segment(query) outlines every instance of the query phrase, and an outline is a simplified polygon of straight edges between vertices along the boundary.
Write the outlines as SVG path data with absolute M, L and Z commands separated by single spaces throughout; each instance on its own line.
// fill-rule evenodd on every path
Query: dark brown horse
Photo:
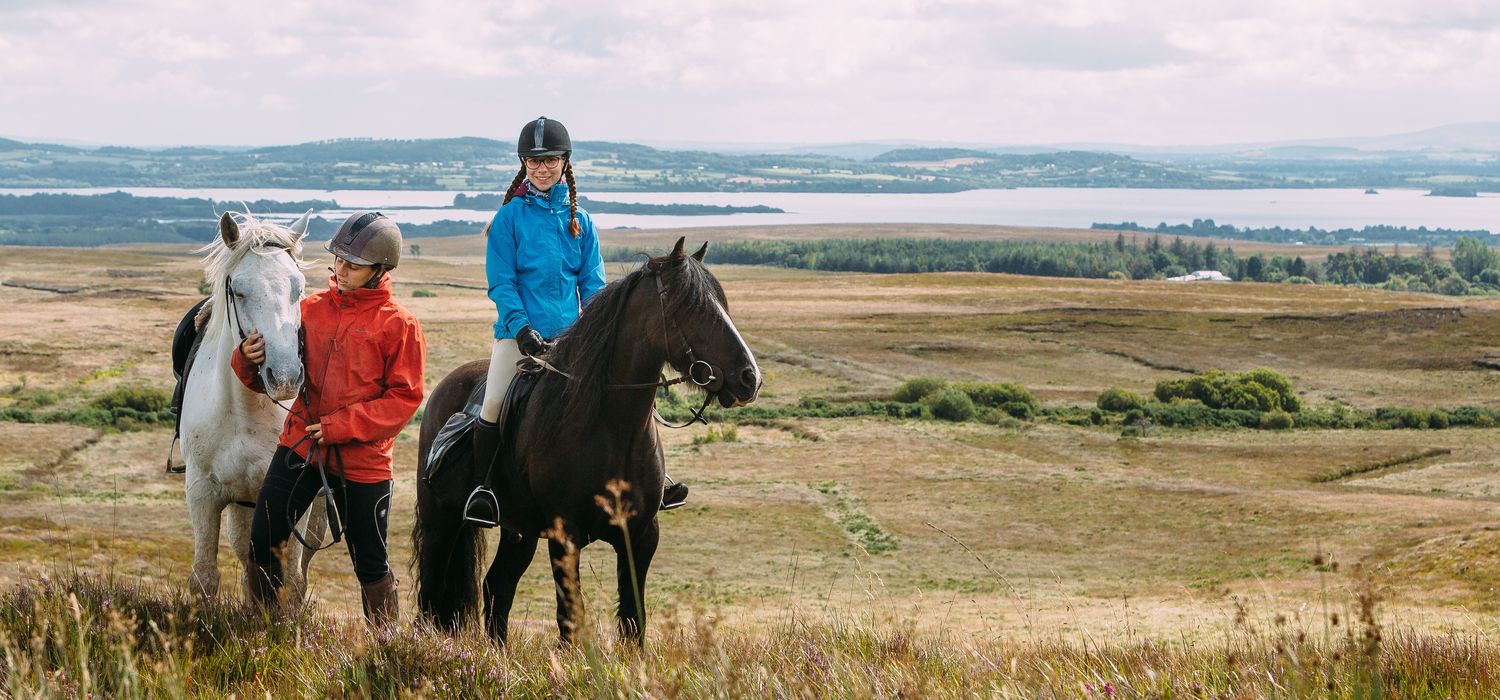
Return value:
M 645 621 L 645 579 L 659 539 L 657 516 L 664 479 L 663 454 L 653 416 L 656 385 L 665 364 L 698 383 L 725 408 L 749 403 L 757 397 L 762 377 L 752 354 L 732 322 L 722 287 L 701 262 L 707 247 L 685 256 L 681 239 L 669 255 L 652 259 L 598 293 L 546 358 L 568 376 L 549 371 L 540 377 L 513 439 L 506 440 L 491 486 L 500 500 L 502 530 L 496 555 L 483 580 L 484 619 L 488 632 L 503 644 L 517 583 L 532 561 L 539 541 L 546 533 L 557 593 L 557 618 L 563 642 L 572 641 L 580 623 L 581 602 L 578 598 L 578 551 L 593 541 L 606 541 L 617 551 L 618 622 L 621 635 L 641 643 Z M 439 476 L 418 481 L 417 520 L 413 534 L 418 569 L 417 594 L 420 611 L 441 628 L 457 630 L 476 614 L 479 595 L 475 577 L 485 549 L 481 531 L 464 523 L 461 513 L 472 484 L 469 479 Z M 472 390 L 486 375 L 487 361 L 475 361 L 455 369 L 433 391 L 423 417 L 418 464 L 424 466 L 434 438 L 449 416 L 461 410 Z

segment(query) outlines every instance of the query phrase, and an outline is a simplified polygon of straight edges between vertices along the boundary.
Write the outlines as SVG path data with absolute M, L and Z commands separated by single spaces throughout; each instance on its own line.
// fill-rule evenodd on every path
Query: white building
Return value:
M 1168 278 L 1168 281 L 1190 282 L 1197 281 L 1230 282 L 1231 278 L 1216 270 L 1200 270 L 1187 275 Z

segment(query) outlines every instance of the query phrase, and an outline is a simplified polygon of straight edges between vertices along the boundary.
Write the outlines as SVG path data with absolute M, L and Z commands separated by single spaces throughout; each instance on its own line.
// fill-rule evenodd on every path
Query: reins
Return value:
M 679 326 L 671 321 L 666 309 L 666 290 L 659 267 L 652 267 L 651 271 L 657 290 L 657 298 L 662 320 L 663 332 L 661 336 L 663 344 L 664 356 L 670 362 L 671 352 L 668 342 L 668 325 L 675 331 L 685 350 L 689 361 L 688 370 L 676 378 L 668 380 L 664 377 L 655 382 L 618 384 L 610 383 L 603 384 L 604 388 L 629 390 L 666 388 L 681 383 L 690 382 L 702 389 L 719 379 L 717 368 L 705 361 L 697 359 L 691 345 Z M 704 414 L 715 394 L 706 392 L 703 403 L 695 410 L 687 421 L 676 425 L 667 422 L 655 408 L 653 399 L 653 419 L 659 424 L 670 429 L 684 428 L 695 423 L 707 424 Z M 534 371 L 549 371 L 575 383 L 579 380 L 541 357 L 527 356 L 517 364 L 529 364 L 535 367 Z M 700 379 L 700 368 L 706 376 Z
M 303 467 L 315 467 L 322 482 L 331 540 L 327 545 L 315 546 L 305 540 L 296 527 L 289 501 L 286 515 L 291 533 L 306 548 L 315 553 L 336 545 L 341 541 L 343 528 L 341 514 L 333 494 L 326 469 L 330 453 L 336 462 L 341 475 L 344 471 L 342 456 L 338 446 L 323 446 L 320 455 L 319 445 L 311 441 L 311 434 L 306 434 L 288 449 L 295 455 L 296 448 L 308 442 L 308 458 Z M 239 313 L 232 282 L 226 275 L 225 284 L 230 314 L 242 345 L 248 337 Z M 308 411 L 306 360 L 306 341 L 305 328 L 299 323 L 298 330 L 298 356 L 304 367 L 303 380 L 298 390 L 298 397 Z M 292 407 L 267 395 L 267 399 L 290 414 L 296 415 Z M 299 415 L 305 425 L 312 425 L 310 412 L 306 415 Z M 291 489 L 294 493 L 304 472 L 300 471 Z M 283 249 L 290 257 L 293 251 L 279 246 L 273 246 Z M 235 352 L 240 351 L 237 345 Z

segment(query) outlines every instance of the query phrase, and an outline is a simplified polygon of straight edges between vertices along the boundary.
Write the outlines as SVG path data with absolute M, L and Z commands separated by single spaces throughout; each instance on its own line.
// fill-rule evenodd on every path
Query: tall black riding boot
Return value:
M 662 501 L 660 508 L 662 510 L 671 510 L 686 505 L 689 488 L 685 483 L 672 480 L 668 475 L 669 482 L 664 487 Z
M 481 419 L 475 422 L 473 430 L 473 454 L 471 460 L 473 470 L 472 483 L 476 486 L 469 494 L 465 503 L 463 515 L 465 522 L 481 527 L 490 528 L 498 525 L 499 506 L 497 498 L 489 486 L 489 482 L 493 476 L 492 463 L 498 459 L 500 433 L 498 425 Z

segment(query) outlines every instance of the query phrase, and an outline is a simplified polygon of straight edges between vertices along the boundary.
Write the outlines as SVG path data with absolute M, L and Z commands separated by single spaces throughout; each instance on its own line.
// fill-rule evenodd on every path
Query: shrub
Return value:
M 810 396 L 801 398 L 798 403 L 799 408 L 808 409 L 829 409 L 830 403 L 826 398 L 820 397 Z
M 1450 425 L 1450 421 L 1448 413 L 1440 409 L 1435 409 L 1429 412 L 1428 419 L 1428 426 L 1432 429 L 1447 429 Z
M 946 387 L 947 381 L 941 378 L 928 376 L 919 376 L 908 380 L 898 387 L 892 396 L 892 400 L 904 403 L 915 403 Z
M 1146 401 L 1144 397 L 1119 387 L 1111 387 L 1101 392 L 1096 403 L 1099 410 L 1114 413 L 1121 413 L 1136 409 L 1144 409 Z
M 1437 286 L 1437 291 L 1442 294 L 1453 296 L 1460 296 L 1467 295 L 1470 290 L 1470 284 L 1456 274 L 1441 281 Z
M 1293 414 L 1301 409 L 1301 403 L 1290 383 L 1284 376 L 1270 369 L 1256 369 L 1248 372 L 1230 373 L 1212 370 L 1184 379 L 1162 381 L 1157 384 L 1154 394 L 1158 401 L 1165 403 L 1181 399 L 1194 399 L 1211 408 L 1262 411 L 1279 409 Z
M 1022 421 L 1010 415 L 1001 409 L 986 407 L 977 409 L 977 420 L 983 423 L 1003 428 L 1014 428 L 1022 425 Z
M 413 291 L 412 296 L 415 298 L 433 298 L 438 296 L 435 292 L 425 289 L 420 288 Z
M 1128 272 L 1123 270 L 1112 270 L 1107 274 L 1107 278 L 1111 280 L 1131 280 L 1130 276 Z
M 721 429 L 710 425 L 704 434 L 692 438 L 691 444 L 695 446 L 720 442 L 739 442 L 736 425 L 732 424 L 726 424 Z
M 1448 413 L 1450 425 L 1455 426 L 1494 427 L 1500 423 L 1500 411 L 1483 407 L 1466 406 L 1454 409 Z
M 1189 400 L 1151 406 L 1149 410 L 1152 421 L 1164 426 L 1186 428 L 1230 428 L 1241 427 L 1252 428 L 1259 427 L 1261 413 L 1254 411 L 1211 408 L 1198 401 Z
M 1027 403 L 1019 401 L 1011 401 L 998 408 L 1013 417 L 1024 420 L 1029 420 L 1037 413 L 1039 409 L 1035 403 Z
M 1265 430 L 1286 430 L 1294 426 L 1293 418 L 1290 413 L 1280 410 L 1274 410 L 1260 414 L 1259 427 Z
M 125 408 L 144 413 L 153 413 L 169 409 L 171 398 L 165 391 L 152 387 L 140 385 L 119 386 L 94 400 L 94 406 L 109 411 Z
M 1102 410 L 1094 407 L 1089 414 L 1089 420 L 1092 425 L 1101 425 L 1105 423 L 1106 419 Z
M 949 387 L 935 393 L 928 399 L 928 404 L 934 417 L 941 419 L 958 422 L 970 420 L 976 415 L 976 408 L 974 403 L 965 392 L 953 387 Z
M 964 392 L 977 406 L 992 407 L 1002 407 L 1008 404 L 1019 403 L 1028 405 L 1033 413 L 1039 407 L 1033 395 L 1026 389 L 1016 384 L 1009 383 L 961 382 L 953 385 Z

